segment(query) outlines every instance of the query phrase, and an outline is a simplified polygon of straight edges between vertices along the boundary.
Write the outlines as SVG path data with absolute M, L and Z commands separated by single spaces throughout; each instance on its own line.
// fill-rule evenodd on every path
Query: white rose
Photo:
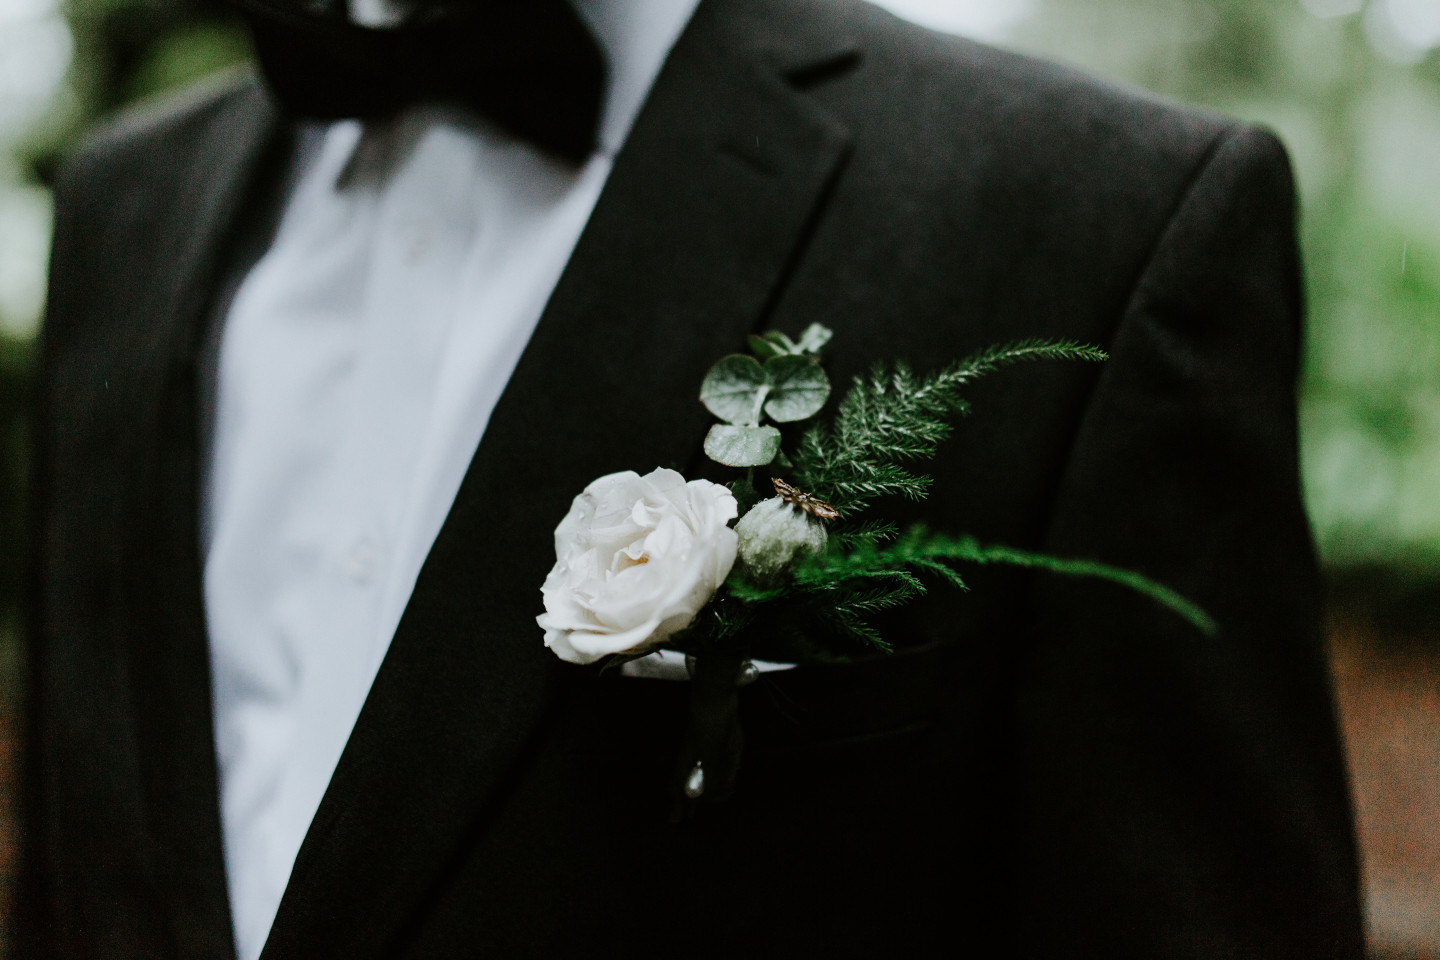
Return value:
M 538 617 L 546 646 L 565 661 L 584 664 L 615 653 L 638 654 L 658 647 L 672 634 L 688 626 L 721 585 L 732 568 L 737 552 L 737 534 L 727 525 L 738 513 L 737 503 L 728 488 L 702 479 L 688 482 L 674 470 L 658 469 L 643 477 L 630 470 L 596 479 L 574 500 L 571 509 L 555 530 L 556 563 L 542 586 L 545 613 Z

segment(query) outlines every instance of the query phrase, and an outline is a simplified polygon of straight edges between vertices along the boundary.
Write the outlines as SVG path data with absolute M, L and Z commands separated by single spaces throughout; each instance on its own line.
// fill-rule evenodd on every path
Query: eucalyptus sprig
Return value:
M 828 399 L 831 389 L 829 380 L 818 360 L 818 353 L 833 335 L 827 328 L 815 323 L 796 342 L 778 331 L 751 337 L 750 344 L 754 356 L 733 353 L 714 364 L 702 383 L 700 398 L 705 407 L 726 423 L 712 425 L 703 447 L 708 457 L 732 468 L 770 465 L 779 451 L 781 435 L 778 428 L 760 422 L 766 417 L 778 424 L 804 420 L 816 415 Z

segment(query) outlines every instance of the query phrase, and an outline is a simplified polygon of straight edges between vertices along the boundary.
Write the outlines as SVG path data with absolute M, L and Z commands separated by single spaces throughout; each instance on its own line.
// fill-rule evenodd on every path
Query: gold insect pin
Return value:
M 786 503 L 797 507 L 813 517 L 828 520 L 838 519 L 841 513 L 824 500 L 801 490 L 781 479 L 772 477 L 772 483 L 777 495 Z

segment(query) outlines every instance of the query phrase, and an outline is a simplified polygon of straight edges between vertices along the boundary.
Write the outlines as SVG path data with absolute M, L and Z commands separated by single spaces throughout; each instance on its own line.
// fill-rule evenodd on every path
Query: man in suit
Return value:
M 565 10 L 518 23 L 515 11 L 423 7 L 405 23 L 428 38 L 392 44 L 383 8 L 372 31 L 282 8 L 250 7 L 265 73 L 111 125 L 76 154 L 60 177 L 42 393 L 27 909 L 34 947 L 62 957 L 109 957 L 834 956 L 1360 957 L 1356 862 L 1317 619 L 1318 581 L 1298 489 L 1293 388 L 1301 315 L 1291 178 L 1271 135 L 1119 91 L 1059 68 L 919 29 L 851 0 L 704 0 L 580 7 L 609 63 L 608 88 Z M 667 818 L 687 685 L 598 674 L 556 661 L 534 626 L 555 523 L 589 480 L 620 469 L 699 471 L 707 413 L 693 399 L 706 368 L 758 329 L 798 330 L 819 320 L 837 331 L 826 360 L 837 383 L 883 357 L 929 366 L 1020 336 L 1068 337 L 1105 346 L 1107 364 L 1007 371 L 974 390 L 976 412 L 936 463 L 933 499 L 893 512 L 984 540 L 1132 567 L 1178 589 L 1220 622 L 1211 638 L 1144 600 L 1100 584 L 978 573 L 970 596 L 934 597 L 887 624 L 896 654 L 770 674 L 741 691 L 747 750 L 737 795 L 678 825 Z M 431 111 L 386 98 L 447 46 L 503 59 L 538 28 L 577 57 L 524 78 L 479 81 L 481 106 Z M 295 65 L 329 55 L 318 83 Z

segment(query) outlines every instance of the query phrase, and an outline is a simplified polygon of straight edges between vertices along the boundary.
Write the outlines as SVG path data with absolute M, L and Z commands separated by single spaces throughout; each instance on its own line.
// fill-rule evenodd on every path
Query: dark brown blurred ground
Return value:
M 1377 588 L 1362 582 L 1337 588 L 1330 621 L 1331 651 L 1340 721 L 1350 769 L 1362 857 L 1370 944 L 1375 960 L 1412 960 L 1440 958 L 1440 588 Z
M 15 811 L 16 735 L 15 712 L 10 696 L 0 696 L 0 903 L 5 907 L 0 915 L 0 934 L 8 934 L 8 910 L 16 860 Z M 8 936 L 0 936 L 0 958 L 9 957 Z
M 1341 729 L 1349 761 L 1363 863 L 1370 945 L 1375 960 L 1440 960 L 1440 589 L 1411 591 L 1376 590 L 1360 585 L 1337 588 L 1329 629 Z M 14 832 L 16 747 L 15 713 L 12 699 L 0 697 L 0 894 L 7 898 L 12 884 L 16 848 Z M 0 958 L 9 955 L 0 944 Z

